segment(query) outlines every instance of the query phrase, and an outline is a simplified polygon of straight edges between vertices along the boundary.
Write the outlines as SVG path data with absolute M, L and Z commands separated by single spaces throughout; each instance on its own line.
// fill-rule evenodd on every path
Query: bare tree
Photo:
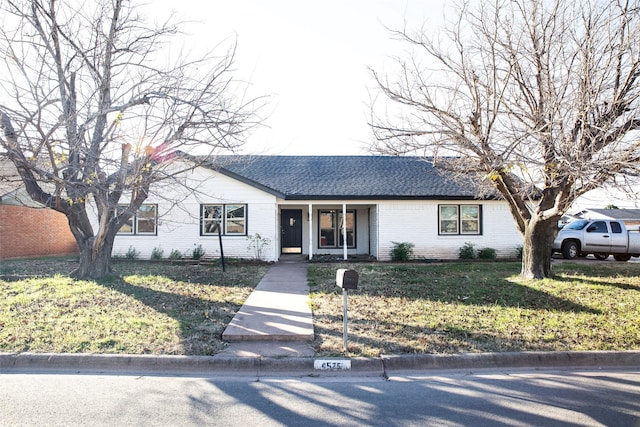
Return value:
M 230 153 L 242 146 L 244 133 L 259 122 L 256 116 L 262 99 L 243 100 L 236 92 L 240 86 L 230 76 L 236 45 L 217 56 L 212 52 L 196 59 L 168 57 L 168 43 L 179 31 L 178 25 L 168 21 L 160 25 L 148 24 L 129 0 L 100 0 L 85 3 L 53 0 L 0 0 L 3 19 L 0 35 L 0 124 L 2 131 L 0 142 L 8 158 L 14 163 L 31 198 L 45 206 L 65 214 L 80 251 L 80 264 L 75 276 L 83 278 L 99 278 L 111 272 L 110 258 L 115 236 L 119 229 L 138 209 L 154 188 L 181 173 L 180 162 L 175 160 L 176 150 L 201 154 Z M 91 219 L 90 204 L 97 212 L 97 224 Z
M 592 0 L 579 2 L 563 0 L 493 0 L 485 2 L 465 2 L 457 6 L 457 19 L 442 32 L 432 36 L 423 29 L 414 33 L 404 29 L 392 33 L 412 47 L 408 60 L 399 60 L 399 75 L 393 78 L 371 71 L 381 91 L 394 107 L 394 115 L 379 113 L 379 102 L 373 102 L 371 124 L 376 140 L 373 149 L 378 152 L 395 154 L 416 153 L 428 157 L 453 177 L 480 173 L 507 201 L 524 243 L 521 275 L 530 278 L 551 277 L 551 245 L 557 230 L 557 222 L 577 198 L 589 191 L 637 175 L 640 169 L 640 42 L 640 2 L 636 0 Z

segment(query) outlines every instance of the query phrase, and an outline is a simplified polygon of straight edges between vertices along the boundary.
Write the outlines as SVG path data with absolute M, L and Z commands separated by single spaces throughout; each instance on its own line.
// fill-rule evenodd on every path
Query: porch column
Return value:
M 312 219 L 313 215 L 312 205 L 313 204 L 309 203 L 308 208 L 308 213 L 309 235 L 309 260 L 311 260 L 313 256 L 313 223 Z
M 347 218 L 346 213 L 346 203 L 343 203 L 342 210 L 342 216 L 343 222 L 342 226 L 343 242 L 343 259 L 346 260 L 348 259 L 347 250 L 348 246 L 347 239 L 347 233 L 346 222 Z

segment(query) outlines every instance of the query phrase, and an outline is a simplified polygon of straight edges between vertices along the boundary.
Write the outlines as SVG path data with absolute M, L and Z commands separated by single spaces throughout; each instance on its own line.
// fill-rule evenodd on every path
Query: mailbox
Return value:
M 344 289 L 357 289 L 357 286 L 359 277 L 358 273 L 354 270 L 348 269 L 338 269 L 336 276 L 336 285 Z

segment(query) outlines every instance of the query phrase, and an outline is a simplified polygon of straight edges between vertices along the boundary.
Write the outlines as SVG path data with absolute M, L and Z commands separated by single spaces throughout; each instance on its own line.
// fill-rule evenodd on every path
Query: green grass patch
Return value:
M 73 269 L 76 261 L 65 259 L 5 261 L 0 269 L 0 352 L 48 352 L 212 355 L 225 348 L 220 336 L 228 323 L 267 270 L 266 265 L 240 263 L 229 265 L 225 274 L 217 266 L 142 262 L 116 262 L 113 268 L 119 273 L 101 281 L 81 281 L 72 279 L 65 274 Z
M 532 281 L 519 278 L 520 263 L 496 262 L 462 262 L 438 264 L 313 264 L 309 266 L 309 279 L 316 334 L 315 346 L 320 355 L 343 355 L 342 328 L 342 291 L 334 285 L 336 268 L 353 268 L 360 273 L 359 289 L 349 293 L 349 344 L 350 356 L 376 356 L 382 354 L 586 350 L 623 350 L 640 349 L 640 263 L 554 263 L 555 279 Z
M 554 262 L 555 279 L 531 281 L 519 278 L 520 263 L 502 262 L 455 262 L 451 263 L 407 264 L 361 263 L 351 264 L 310 264 L 308 275 L 316 336 L 314 344 L 320 356 L 342 355 L 342 293 L 335 285 L 335 273 L 337 268 L 353 268 L 360 273 L 359 289 L 349 293 L 349 339 L 351 356 L 376 356 L 381 354 L 583 350 L 640 350 L 640 263 L 583 263 Z M 74 259 L 50 259 L 46 260 L 6 261 L 0 265 L 0 352 L 62 352 L 212 355 L 224 348 L 221 333 L 267 270 L 267 265 L 229 262 L 226 274 L 218 266 L 124 261 L 114 263 L 117 274 L 99 282 L 73 280 L 66 275 L 77 265 Z

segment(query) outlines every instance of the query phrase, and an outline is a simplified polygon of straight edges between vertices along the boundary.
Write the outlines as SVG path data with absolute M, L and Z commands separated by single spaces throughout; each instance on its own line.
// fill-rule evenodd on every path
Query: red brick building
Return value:
M 12 165 L 5 160 L 0 159 L 0 260 L 14 258 L 77 254 L 78 250 L 75 240 L 70 230 L 65 215 L 55 211 L 37 206 L 20 190 L 21 184 Z
M 74 238 L 69 229 L 66 217 L 62 214 L 49 209 L 7 205 L 0 204 L 0 259 L 75 254 L 79 252 Z

